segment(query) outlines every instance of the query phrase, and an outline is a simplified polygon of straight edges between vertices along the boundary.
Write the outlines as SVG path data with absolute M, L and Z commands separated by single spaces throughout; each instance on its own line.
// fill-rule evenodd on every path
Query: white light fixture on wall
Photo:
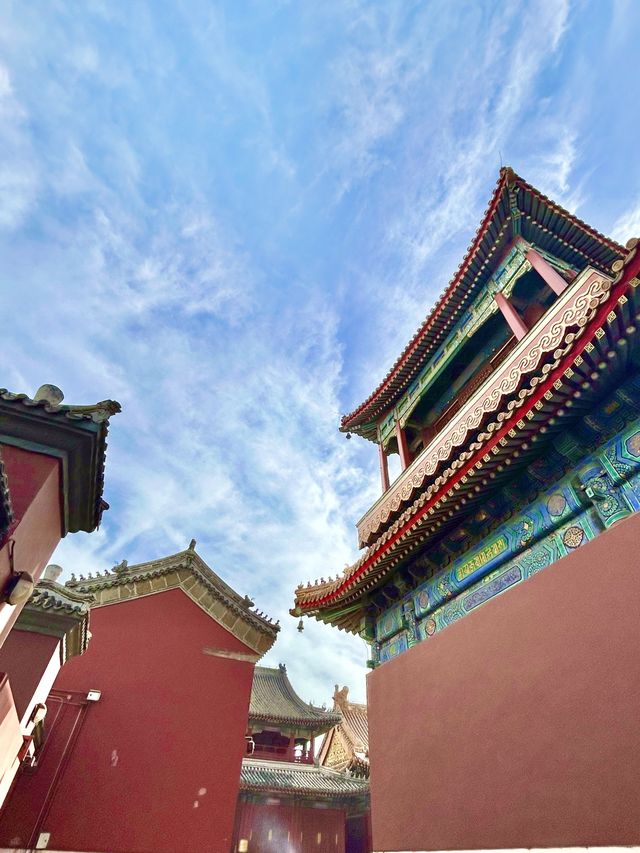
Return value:
M 26 571 L 16 572 L 14 565 L 14 557 L 15 541 L 11 538 L 8 548 L 10 575 L 2 591 L 2 599 L 13 606 L 21 604 L 27 601 L 33 591 L 34 585 L 34 581 L 31 575 Z

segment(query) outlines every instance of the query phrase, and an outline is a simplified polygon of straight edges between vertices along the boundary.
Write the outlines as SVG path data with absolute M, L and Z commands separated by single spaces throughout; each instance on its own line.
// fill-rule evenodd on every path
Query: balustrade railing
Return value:
M 252 755 L 255 758 L 267 758 L 271 760 L 282 761 L 287 761 L 299 764 L 313 764 L 313 756 L 310 751 L 304 752 L 294 752 L 290 747 L 256 743 Z

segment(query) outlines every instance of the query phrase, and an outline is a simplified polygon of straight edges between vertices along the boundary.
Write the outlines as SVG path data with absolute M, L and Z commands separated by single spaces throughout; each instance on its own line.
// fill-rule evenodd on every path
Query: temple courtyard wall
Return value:
M 640 702 L 640 630 L 640 513 L 625 519 L 528 580 L 369 673 L 368 684 L 373 850 L 383 852 L 457 849 L 548 847 L 637 844 L 640 837 L 640 728 L 637 721 Z

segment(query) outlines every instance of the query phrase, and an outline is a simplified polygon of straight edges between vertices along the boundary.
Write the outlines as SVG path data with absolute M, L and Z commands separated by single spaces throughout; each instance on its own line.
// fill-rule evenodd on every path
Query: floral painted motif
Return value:
M 565 496 L 560 493 L 556 493 L 549 498 L 547 502 L 547 508 L 551 516 L 561 516 L 567 505 Z
M 585 535 L 583 530 L 580 526 L 574 525 L 566 530 L 563 535 L 563 543 L 569 548 L 573 549 L 582 544 Z

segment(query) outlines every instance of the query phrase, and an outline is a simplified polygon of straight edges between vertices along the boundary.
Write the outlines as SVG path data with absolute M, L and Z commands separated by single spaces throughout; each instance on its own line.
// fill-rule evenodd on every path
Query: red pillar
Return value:
M 295 762 L 295 737 L 290 737 L 285 757 L 285 760 L 289 762 Z
M 548 262 L 538 253 L 532 249 L 527 252 L 526 257 L 536 271 L 542 277 L 545 282 L 557 295 L 561 295 L 568 285 L 568 284 Z
M 396 421 L 396 433 L 402 470 L 405 470 L 411 462 L 410 453 L 406 437 L 405 431 L 401 426 L 399 421 Z
M 528 328 L 510 301 L 501 293 L 495 293 L 494 298 L 503 315 L 517 340 L 521 340 L 528 332 Z
M 379 457 L 381 481 L 383 494 L 388 490 L 390 485 L 389 478 L 388 462 L 387 455 L 381 442 L 379 445 Z

